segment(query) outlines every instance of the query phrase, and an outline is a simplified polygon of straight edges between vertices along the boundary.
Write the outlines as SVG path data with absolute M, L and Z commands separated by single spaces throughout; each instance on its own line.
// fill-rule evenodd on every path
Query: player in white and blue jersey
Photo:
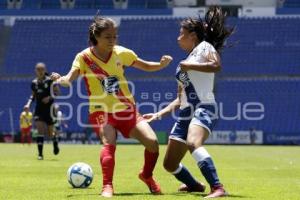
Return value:
M 178 84 L 178 97 L 171 103 L 167 107 L 156 113 L 151 113 L 143 116 L 150 122 L 159 118 L 173 111 L 179 107 L 179 116 L 170 133 L 167 150 L 164 161 L 164 168 L 175 176 L 180 181 L 184 183 L 179 189 L 181 191 L 187 191 L 191 192 L 195 191 L 204 192 L 206 186 L 195 179 L 181 161 L 185 154 L 189 150 L 195 160 L 207 182 L 210 184 L 211 192 L 206 198 L 212 198 L 226 196 L 227 194 L 223 186 L 218 177 L 214 163 L 210 155 L 203 146 L 205 141 L 210 135 L 218 117 L 218 110 L 213 91 L 215 73 L 221 70 L 221 63 L 219 53 L 222 48 L 227 37 L 231 35 L 233 29 L 224 27 L 224 23 L 225 17 L 220 7 L 211 7 L 206 14 L 205 20 L 188 18 L 182 21 L 178 43 L 181 48 L 190 54 L 177 66 L 176 77 Z

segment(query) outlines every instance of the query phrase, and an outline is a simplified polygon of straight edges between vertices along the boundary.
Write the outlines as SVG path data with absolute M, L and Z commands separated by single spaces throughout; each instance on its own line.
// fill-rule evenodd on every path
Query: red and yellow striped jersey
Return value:
M 26 112 L 22 112 L 20 116 L 20 127 L 23 128 L 27 128 L 31 126 L 32 124 L 32 114 L 31 112 L 27 112 L 26 114 Z
M 110 113 L 120 112 L 128 108 L 128 104 L 135 104 L 134 99 L 129 89 L 128 83 L 124 75 L 124 66 L 130 66 L 136 61 L 138 57 L 133 51 L 128 49 L 121 46 L 115 46 L 109 57 L 107 61 L 103 61 L 96 57 L 90 48 L 88 48 L 77 54 L 76 58 L 73 62 L 72 67 L 79 70 L 84 79 L 89 97 L 89 112 L 92 113 L 98 111 L 102 111 Z

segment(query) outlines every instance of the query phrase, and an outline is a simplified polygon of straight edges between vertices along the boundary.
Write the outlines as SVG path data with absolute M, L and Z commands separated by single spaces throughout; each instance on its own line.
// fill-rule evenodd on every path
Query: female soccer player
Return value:
M 78 53 L 68 74 L 62 77 L 56 73 L 52 73 L 52 78 L 62 85 L 68 85 L 80 75 L 83 75 L 89 97 L 89 110 L 90 114 L 89 119 L 90 123 L 94 126 L 104 144 L 100 154 L 100 162 L 102 167 L 103 179 L 103 186 L 101 195 L 105 197 L 113 197 L 113 176 L 115 161 L 115 151 L 116 147 L 117 131 L 119 131 L 127 138 L 134 138 L 141 142 L 145 147 L 144 156 L 144 166 L 142 170 L 139 174 L 139 178 L 145 183 L 153 194 L 160 194 L 161 190 L 159 184 L 153 179 L 152 174 L 158 158 L 159 150 L 157 139 L 155 133 L 148 124 L 137 111 L 133 97 L 129 90 L 127 81 L 124 75 L 125 66 L 132 66 L 139 69 L 147 71 L 157 71 L 167 66 L 173 59 L 169 56 L 162 56 L 160 62 L 151 62 L 140 59 L 132 50 L 116 45 L 117 37 L 117 27 L 115 22 L 111 19 L 97 16 L 89 28 L 89 41 L 92 46 Z
M 24 111 L 21 113 L 20 118 L 21 137 L 21 143 L 24 144 L 25 142 L 26 139 L 27 141 L 28 142 L 26 143 L 31 144 L 31 136 L 32 118 L 32 114 L 28 108 L 24 107 Z
M 51 94 L 51 86 L 53 89 L 54 95 L 58 95 L 60 89 L 56 86 L 52 86 L 53 82 L 47 74 L 46 69 L 46 65 L 43 63 L 37 63 L 35 67 L 35 71 L 37 78 L 34 79 L 31 84 L 32 94 L 24 108 L 29 110 L 31 104 L 33 100 L 36 100 L 36 103 L 34 115 L 35 125 L 38 131 L 38 135 L 36 140 L 38 148 L 38 159 L 43 161 L 43 150 L 44 136 L 48 134 L 53 140 L 53 152 L 56 156 L 59 153 L 58 140 L 54 132 L 53 127 L 54 122 L 53 113 L 53 106 L 54 100 Z
M 180 181 L 184 183 L 179 189 L 179 191 L 198 191 L 203 192 L 205 189 L 205 185 L 195 180 L 186 168 L 180 163 L 188 149 L 195 160 L 207 182 L 210 184 L 211 192 L 206 198 L 220 197 L 227 195 L 218 177 L 215 166 L 210 155 L 203 146 L 205 141 L 211 133 L 217 118 L 217 107 L 213 92 L 214 78 L 214 74 L 221 70 L 221 63 L 219 53 L 227 37 L 231 35 L 233 29 L 224 28 L 224 22 L 225 18 L 220 7 L 212 7 L 207 11 L 204 22 L 200 19 L 186 19 L 181 22 L 180 34 L 178 38 L 178 45 L 185 51 L 189 53 L 188 57 L 179 64 L 176 73 L 176 78 L 179 84 L 178 97 L 164 109 L 154 114 L 152 113 L 144 115 L 148 122 L 155 120 L 173 111 L 180 106 L 179 116 L 170 134 L 167 150 L 164 161 L 164 168 L 175 176 Z

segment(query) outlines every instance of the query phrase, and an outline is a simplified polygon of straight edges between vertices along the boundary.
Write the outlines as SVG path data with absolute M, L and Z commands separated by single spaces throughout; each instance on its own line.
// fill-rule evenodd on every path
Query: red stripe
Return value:
M 85 86 L 86 86 L 89 97 L 91 95 L 90 88 L 88 81 L 85 75 L 84 75 L 83 79 L 84 79 Z
M 99 66 L 91 59 L 90 58 L 87 54 L 83 54 L 83 58 L 84 60 L 91 70 L 93 72 L 97 75 L 98 78 L 102 79 L 109 76 L 110 75 Z
M 99 80 L 101 80 L 109 76 L 109 74 L 98 65 L 85 53 L 83 55 L 83 59 L 87 65 L 88 65 L 90 70 L 96 75 Z M 116 95 L 120 101 L 121 102 L 128 106 L 133 106 L 133 104 L 129 99 L 125 97 L 124 93 L 123 93 L 120 88 L 118 92 Z M 89 90 L 88 92 L 90 93 Z

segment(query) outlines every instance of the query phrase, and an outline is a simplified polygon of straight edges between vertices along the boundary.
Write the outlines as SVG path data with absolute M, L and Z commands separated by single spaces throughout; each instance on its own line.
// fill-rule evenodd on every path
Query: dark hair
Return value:
M 212 6 L 214 7 L 210 7 L 205 16 L 204 20 L 203 20 L 199 17 L 198 19 L 188 18 L 182 21 L 181 23 L 181 27 L 189 31 L 190 32 L 195 32 L 199 41 L 202 42 L 202 41 L 206 41 L 213 45 L 219 53 L 224 46 L 225 40 L 233 33 L 234 29 L 234 27 L 225 27 L 225 25 L 226 13 L 223 13 L 221 7 L 217 6 Z
M 109 28 L 114 27 L 114 28 L 117 27 L 116 22 L 110 18 L 102 17 L 98 16 L 95 16 L 94 20 L 92 23 L 89 27 L 89 43 L 94 46 L 98 44 L 97 43 L 96 37 L 100 36 L 103 31 Z

